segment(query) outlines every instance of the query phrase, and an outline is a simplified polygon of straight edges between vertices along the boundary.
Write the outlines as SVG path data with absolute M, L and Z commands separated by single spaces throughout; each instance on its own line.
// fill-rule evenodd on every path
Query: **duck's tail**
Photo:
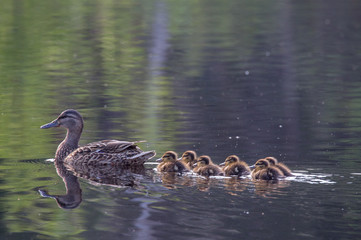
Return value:
M 156 154 L 156 153 L 153 149 L 152 151 L 148 151 L 142 152 L 133 156 L 128 159 L 132 160 L 136 159 L 140 159 L 144 160 L 144 162 L 149 159 L 155 156 Z

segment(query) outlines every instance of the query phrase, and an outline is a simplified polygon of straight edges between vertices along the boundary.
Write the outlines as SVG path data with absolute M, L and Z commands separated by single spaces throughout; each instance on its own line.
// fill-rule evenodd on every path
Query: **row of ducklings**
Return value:
M 285 165 L 278 162 L 276 158 L 272 157 L 267 157 L 263 159 L 259 159 L 252 167 L 254 167 L 253 171 L 245 162 L 240 160 L 235 154 L 227 157 L 224 162 L 219 165 L 214 164 L 209 156 L 203 155 L 198 157 L 195 151 L 187 151 L 183 153 L 181 158 L 178 159 L 177 153 L 172 151 L 168 151 L 159 159 L 156 161 L 160 162 L 156 169 L 160 172 L 182 172 L 193 171 L 193 172 L 203 176 L 231 176 L 235 175 L 240 176 L 251 175 L 253 179 L 270 180 L 276 180 L 283 177 L 292 176 L 291 170 Z

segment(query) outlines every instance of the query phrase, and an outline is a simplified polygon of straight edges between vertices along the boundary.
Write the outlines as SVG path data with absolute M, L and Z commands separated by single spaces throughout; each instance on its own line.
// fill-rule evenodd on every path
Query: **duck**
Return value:
M 178 156 L 176 152 L 172 151 L 168 151 L 164 153 L 162 157 L 156 160 L 156 161 L 160 162 L 158 166 L 157 167 L 157 171 L 160 172 L 180 172 L 178 173 L 189 171 L 190 169 L 184 163 L 179 160 L 177 160 L 178 158 Z
M 238 156 L 234 155 L 229 155 L 225 160 L 225 162 L 221 163 L 220 166 L 223 166 L 222 170 L 224 171 L 226 176 L 236 175 L 239 176 L 243 176 L 247 175 L 251 173 L 251 171 L 249 167 L 245 162 L 240 160 Z
M 253 179 L 268 180 L 277 180 L 280 178 L 284 177 L 284 176 L 281 170 L 280 170 L 276 167 L 270 165 L 269 161 L 265 159 L 260 159 L 254 164 L 255 168 L 252 172 L 251 175 Z
M 206 155 L 202 155 L 197 159 L 196 166 L 192 171 L 200 175 L 208 177 L 211 176 L 223 176 L 224 174 L 223 170 L 218 166 L 213 163 L 210 157 Z
M 105 140 L 89 143 L 83 146 L 79 147 L 79 140 L 81 136 L 84 124 L 83 119 L 80 113 L 73 109 L 67 109 L 60 114 L 56 119 L 40 127 L 42 129 L 47 129 L 57 127 L 62 127 L 66 129 L 67 133 L 65 139 L 59 144 L 55 154 L 55 161 L 62 162 L 69 165 L 87 165 L 91 166 L 102 165 L 107 165 L 107 164 L 125 167 L 138 166 L 143 165 L 145 161 L 155 156 L 155 151 L 142 151 L 136 144 L 144 141 L 133 142 L 114 140 Z
M 193 169 L 194 167 L 192 166 L 196 163 L 197 159 L 197 155 L 195 151 L 188 150 L 183 153 L 181 158 L 180 159 L 181 162 L 187 166 L 188 166 L 189 169 Z
M 285 177 L 286 176 L 293 176 L 292 172 L 285 164 L 278 162 L 278 160 L 276 158 L 272 157 L 267 157 L 264 159 L 268 160 L 271 166 L 274 166 L 281 170 Z

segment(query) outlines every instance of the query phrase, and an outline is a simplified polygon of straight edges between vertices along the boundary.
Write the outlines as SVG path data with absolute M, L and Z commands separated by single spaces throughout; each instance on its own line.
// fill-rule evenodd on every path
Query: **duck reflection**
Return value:
M 82 191 L 80 187 L 80 185 L 76 176 L 74 176 L 72 172 L 68 171 L 65 166 L 61 163 L 55 161 L 55 165 L 57 174 L 62 178 L 66 188 L 66 194 L 64 195 L 54 195 L 48 194 L 48 192 L 44 190 L 38 190 L 41 196 L 44 197 L 55 199 L 59 207 L 65 209 L 73 209 L 78 207 L 82 201 Z
M 140 181 L 145 173 L 145 169 L 144 166 L 135 166 L 126 168 L 117 166 L 106 165 L 95 168 L 87 165 L 68 165 L 63 162 L 55 160 L 54 164 L 58 175 L 62 178 L 67 192 L 63 195 L 54 195 L 50 194 L 45 190 L 38 190 L 41 196 L 43 197 L 55 199 L 59 207 L 65 209 L 73 209 L 78 207 L 82 201 L 82 191 L 78 181 L 78 177 L 88 180 L 90 184 L 97 185 L 110 185 L 116 187 L 134 187 L 138 186 Z

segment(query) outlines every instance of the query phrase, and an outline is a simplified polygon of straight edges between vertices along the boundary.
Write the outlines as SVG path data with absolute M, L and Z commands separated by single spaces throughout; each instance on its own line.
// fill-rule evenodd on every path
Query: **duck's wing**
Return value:
M 103 140 L 101 141 L 93 142 L 85 145 L 75 150 L 81 153 L 82 152 L 89 152 L 108 153 L 114 154 L 116 153 L 120 153 L 129 148 L 137 148 L 136 142 L 132 142 L 115 140 Z

